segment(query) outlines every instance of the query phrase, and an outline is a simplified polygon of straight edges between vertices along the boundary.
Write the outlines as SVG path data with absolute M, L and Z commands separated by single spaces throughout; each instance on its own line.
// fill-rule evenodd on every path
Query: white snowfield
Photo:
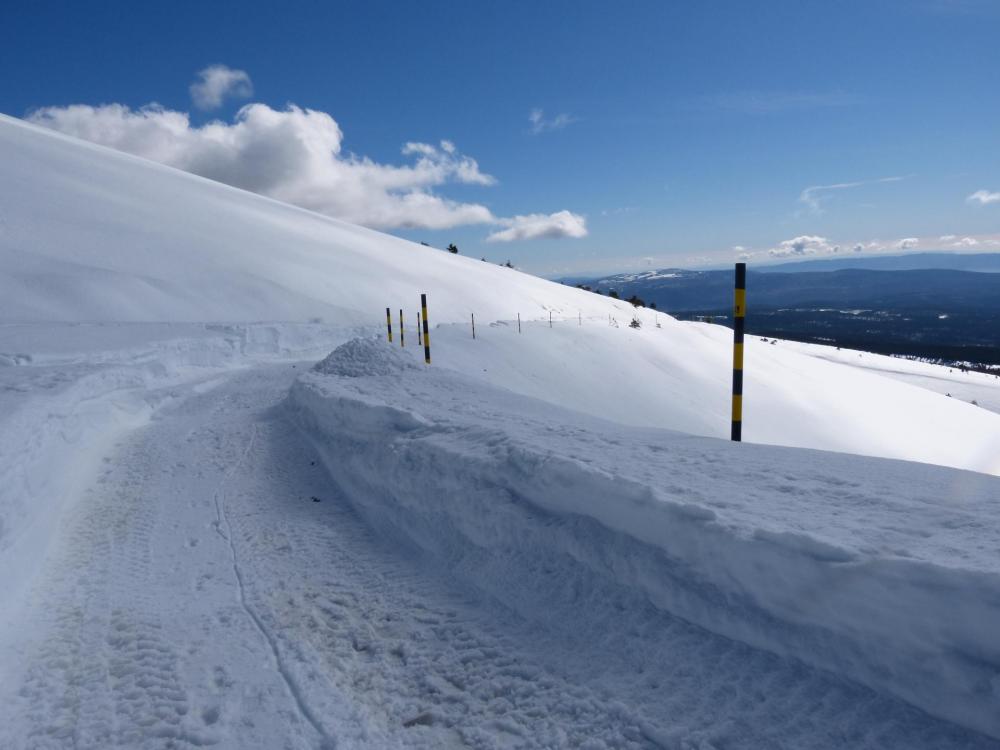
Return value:
M 745 444 L 728 444 L 731 331 L 640 310 L 641 329 L 628 328 L 632 306 L 473 259 L 458 257 L 336 221 L 0 116 L 0 676 L 0 748 L 356 747 L 999 748 L 1000 722 L 1000 478 L 1000 389 L 995 378 L 874 355 L 751 338 L 746 345 Z M 433 364 L 425 367 L 416 346 L 416 310 L 421 292 L 429 297 Z M 407 349 L 398 349 L 398 308 L 405 309 Z M 384 342 L 385 307 L 392 307 L 394 345 Z

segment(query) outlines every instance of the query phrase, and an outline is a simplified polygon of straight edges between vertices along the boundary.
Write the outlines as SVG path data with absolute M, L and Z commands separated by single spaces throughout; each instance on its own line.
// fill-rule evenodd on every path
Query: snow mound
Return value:
M 409 369 L 415 369 L 419 366 L 410 350 L 400 347 L 387 346 L 385 342 L 374 338 L 355 338 L 336 348 L 330 355 L 315 365 L 313 369 L 320 374 L 354 378 L 368 376 L 387 376 L 397 374 Z
M 287 407 L 324 458 L 340 489 L 379 534 L 408 543 L 528 618 L 599 640 L 652 626 L 622 601 L 639 601 L 725 637 L 836 674 L 971 729 L 1000 738 L 1000 558 L 1000 480 L 991 476 L 905 462 L 725 442 L 666 431 L 619 426 L 515 394 L 435 366 L 418 377 L 341 379 L 309 372 L 293 387 Z

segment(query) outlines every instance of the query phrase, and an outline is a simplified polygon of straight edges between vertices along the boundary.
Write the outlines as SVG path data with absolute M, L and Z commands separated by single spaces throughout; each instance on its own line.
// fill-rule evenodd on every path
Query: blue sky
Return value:
M 869 0 L 865 2 L 593 2 L 94 3 L 8 2 L 0 29 L 0 111 L 19 117 L 53 107 L 42 123 L 202 173 L 209 168 L 144 141 L 134 112 L 154 101 L 165 111 L 190 113 L 189 130 L 219 119 L 228 134 L 241 107 L 253 101 L 267 105 L 227 142 L 228 170 L 208 175 L 440 247 L 454 241 L 462 252 L 548 274 L 731 262 L 743 255 L 753 262 L 821 254 L 931 249 L 1000 250 L 1000 3 L 987 0 Z M 253 126 L 297 138 L 320 127 L 340 129 L 338 164 L 306 184 L 290 184 L 258 171 L 321 170 L 306 157 L 260 139 L 254 149 L 238 145 Z M 223 92 L 219 107 L 200 108 L 192 102 L 191 83 L 210 64 L 247 74 Z M 288 104 L 329 114 L 333 121 L 275 120 Z M 113 104 L 126 109 L 67 112 L 65 106 Z M 182 148 L 200 149 L 204 135 L 185 131 Z M 400 153 L 406 143 L 426 144 L 427 149 Z M 122 117 L 132 129 L 127 140 L 118 133 Z

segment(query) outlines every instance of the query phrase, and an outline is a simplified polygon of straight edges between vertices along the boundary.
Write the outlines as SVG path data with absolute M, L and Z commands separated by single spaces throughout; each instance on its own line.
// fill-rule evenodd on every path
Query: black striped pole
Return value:
M 742 417 L 744 328 L 746 307 L 746 263 L 736 263 L 735 268 L 734 316 L 733 382 L 732 389 L 732 416 L 731 441 L 742 441 Z
M 418 345 L 422 345 L 421 319 L 421 313 L 418 311 L 417 315 L 418 319 L 417 331 L 418 335 Z
M 403 314 L 403 310 L 401 308 L 399 312 L 400 330 L 400 341 L 401 347 L 405 347 L 405 331 Z
M 475 331 L 475 324 L 474 313 L 472 313 L 471 316 L 472 333 L 472 337 L 475 341 L 476 336 Z
M 425 363 L 429 365 L 431 362 L 428 320 L 426 294 L 421 294 L 422 325 L 423 329 L 423 342 L 425 357 Z
M 387 332 L 388 340 L 391 344 L 392 340 L 392 332 L 391 315 L 390 308 L 386 307 Z

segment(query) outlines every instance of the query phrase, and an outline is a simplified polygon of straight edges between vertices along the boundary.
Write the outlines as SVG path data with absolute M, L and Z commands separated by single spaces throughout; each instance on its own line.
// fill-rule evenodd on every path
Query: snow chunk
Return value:
M 353 378 L 378 375 L 383 376 L 396 374 L 406 370 L 419 368 L 414 356 L 401 347 L 394 347 L 385 342 L 375 338 L 355 338 L 338 347 L 329 355 L 314 366 L 313 370 L 322 374 Z

